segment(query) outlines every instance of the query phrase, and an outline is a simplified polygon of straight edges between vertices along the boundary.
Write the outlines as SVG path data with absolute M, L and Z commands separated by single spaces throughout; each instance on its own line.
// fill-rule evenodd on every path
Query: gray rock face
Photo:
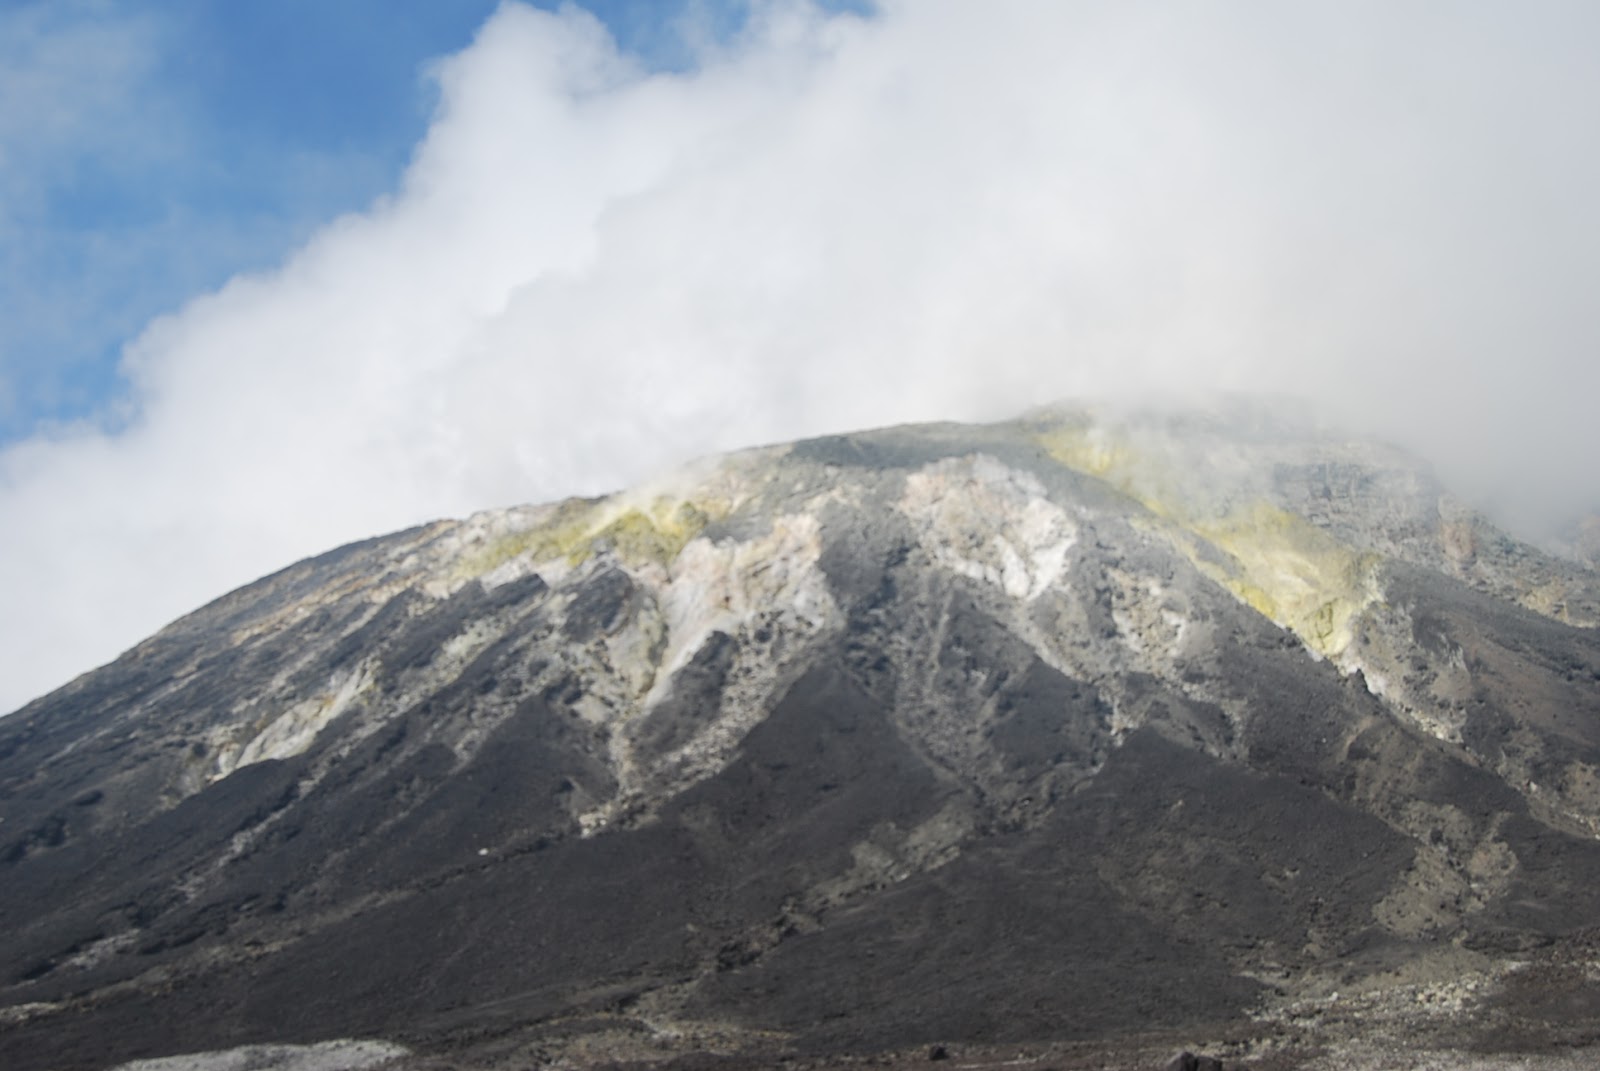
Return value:
M 489 513 L 356 544 L 294 566 L 198 610 L 120 658 L 0 722 L 0 1066 L 23 1071 L 355 1037 L 405 1046 L 395 1065 L 511 1066 L 544 1058 L 586 1063 L 721 1051 L 744 1060 L 979 1044 L 1230 1038 L 1227 1061 L 1355 1030 L 1391 1030 L 1423 1045 L 1575 1044 L 1600 1027 L 1600 988 L 1586 951 L 1600 906 L 1600 577 L 1512 541 L 1445 496 L 1425 471 L 1397 452 L 1258 421 L 1060 411 L 995 426 L 897 428 L 730 455 L 619 496 Z

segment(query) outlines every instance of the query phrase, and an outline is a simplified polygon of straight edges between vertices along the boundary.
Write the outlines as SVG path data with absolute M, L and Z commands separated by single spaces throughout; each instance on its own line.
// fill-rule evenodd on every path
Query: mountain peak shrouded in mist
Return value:
M 753 444 L 912 421 L 1000 419 L 1049 397 L 1243 390 L 1313 398 L 1338 422 L 1417 451 L 1465 501 L 1493 506 L 1515 532 L 1535 532 L 1600 497 L 1596 293 L 1600 279 L 1600 129 L 1589 114 L 1600 80 L 1591 54 L 1600 8 L 1574 3 L 1105 4 L 924 0 L 880 5 L 735 4 L 737 31 L 686 43 L 690 61 L 664 71 L 619 48 L 605 24 L 581 8 L 502 4 L 467 46 L 426 68 L 427 130 L 369 207 L 305 229 L 304 244 L 128 333 L 106 378 L 126 388 L 79 424 L 48 426 L 0 451 L 0 583 L 9 611 L 0 643 L 0 708 L 10 709 L 119 652 L 195 603 L 329 545 L 484 506 L 610 492 L 692 457 Z M 154 4 L 133 32 L 105 4 L 26 5 L 7 40 L 94 20 L 93 51 L 66 35 L 0 54 L 0 83 L 93 89 L 53 107 L 7 108 L 0 138 L 9 165 L 17 129 L 59 133 L 51 118 L 116 124 L 110 144 L 182 145 L 182 99 L 156 109 L 114 78 L 193 65 L 204 49 L 164 56 Z M 136 282 L 121 256 L 140 235 L 119 231 L 91 243 L 119 273 L 32 298 L 28 265 L 10 269 L 12 308 L 70 328 L 79 298 Z M 227 244 L 221 227 L 155 243 L 161 261 Z M 43 81 L 6 81 L 17 52 L 73 60 Z M 11 196 L 0 213 L 0 247 L 18 249 L 6 224 L 36 200 Z M 344 99 L 344 86 L 295 86 L 295 100 Z M 595 4 L 612 11 L 680 6 Z
M 483 512 L 353 544 L 292 566 L 183 617 L 114 662 L 0 721 L 0 919 L 9 937 L 0 981 L 0 1060 L 9 1068 L 101 1068 L 138 1058 L 213 1051 L 188 1065 L 464 1067 L 732 1060 L 744 1065 L 925 1060 L 935 1044 L 1006 1066 L 1157 1066 L 1181 1047 L 1265 1066 L 1301 1067 L 1319 1051 L 1353 1068 L 1516 1051 L 1538 1068 L 1600 1029 L 1590 930 L 1600 919 L 1600 573 L 1516 541 L 1465 506 L 1412 454 L 1255 404 L 1202 411 L 1057 406 L 993 425 L 903 425 L 715 456 L 618 494 Z

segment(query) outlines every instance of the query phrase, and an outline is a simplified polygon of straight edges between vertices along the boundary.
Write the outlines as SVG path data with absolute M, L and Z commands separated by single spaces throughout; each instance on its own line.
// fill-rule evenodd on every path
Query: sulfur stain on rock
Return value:
M 1227 555 L 1221 564 L 1190 553 L 1197 566 L 1263 615 L 1294 632 L 1308 647 L 1327 657 L 1338 657 L 1353 641 L 1355 618 L 1377 598 L 1377 555 L 1357 553 L 1298 516 L 1264 502 L 1258 502 L 1217 519 L 1191 522 L 1187 528 Z
M 568 499 L 529 527 L 500 536 L 462 559 L 458 570 L 466 578 L 484 575 L 517 558 L 537 564 L 555 561 L 569 567 L 580 566 L 607 548 L 629 565 L 669 565 L 692 539 L 701 533 L 708 524 L 729 514 L 731 504 L 714 498 L 701 499 L 659 495 L 642 504 L 634 504 L 621 495 L 600 499 Z
M 1356 618 L 1378 597 L 1377 555 L 1355 551 L 1300 516 L 1260 498 L 1240 498 L 1235 491 L 1211 491 L 1198 473 L 1187 478 L 1166 459 L 1141 451 L 1136 443 L 1103 426 L 1071 421 L 1036 431 L 1036 440 L 1059 464 L 1102 480 L 1145 507 L 1156 519 L 1155 531 L 1173 544 L 1202 572 L 1247 605 L 1293 633 L 1314 652 L 1335 659 L 1351 645 Z

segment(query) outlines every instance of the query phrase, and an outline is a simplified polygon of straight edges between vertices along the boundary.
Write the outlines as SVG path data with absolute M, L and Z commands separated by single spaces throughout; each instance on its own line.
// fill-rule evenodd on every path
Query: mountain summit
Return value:
M 488 512 L 343 547 L 229 594 L 0 724 L 0 1066 L 26 1071 L 271 1045 L 182 1067 L 513 1067 L 736 1058 L 738 1065 L 964 1051 L 973 1059 L 1138 1065 L 1185 1046 L 1270 1068 L 1350 1052 L 1538 1050 L 1589 1043 L 1600 1025 L 1600 632 L 1600 573 L 1516 542 L 1450 497 L 1412 457 L 1241 409 L 1223 416 L 1060 409 L 997 425 L 903 427 L 744 451 L 607 498 Z

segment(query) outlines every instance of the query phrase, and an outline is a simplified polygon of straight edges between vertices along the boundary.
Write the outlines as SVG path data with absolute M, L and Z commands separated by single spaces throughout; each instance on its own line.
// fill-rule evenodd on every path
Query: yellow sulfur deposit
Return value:
M 1375 555 L 1357 553 L 1301 517 L 1258 498 L 1234 505 L 1223 494 L 1211 501 L 1166 458 L 1149 455 L 1108 429 L 1076 421 L 1039 430 L 1034 437 L 1058 463 L 1102 480 L 1137 501 L 1163 522 L 1155 527 L 1205 574 L 1272 621 L 1293 631 L 1307 646 L 1325 656 L 1336 657 L 1352 643 L 1354 619 L 1376 598 Z
M 1193 522 L 1185 527 L 1227 555 L 1223 564 L 1203 559 L 1190 550 L 1189 556 L 1199 568 L 1259 612 L 1296 633 L 1311 648 L 1329 657 L 1342 653 L 1353 640 L 1352 621 L 1376 596 L 1373 572 L 1377 557 L 1356 553 L 1300 517 L 1263 501 L 1213 520 Z
M 560 560 L 571 566 L 581 565 L 598 552 L 609 549 L 629 565 L 670 564 L 687 544 L 712 521 L 728 515 L 728 503 L 715 500 L 678 499 L 661 494 L 642 507 L 617 497 L 597 500 L 570 499 L 558 506 L 552 514 L 530 528 L 506 534 L 463 561 L 462 570 L 467 576 L 479 576 L 515 558 L 524 557 L 535 563 Z
M 673 561 L 687 543 L 700 533 L 713 518 L 705 509 L 691 501 L 678 501 L 658 496 L 647 511 L 627 509 L 593 534 L 589 544 L 591 551 L 607 543 L 623 560 L 637 564 L 649 562 L 665 565 Z
M 1177 486 L 1168 472 L 1153 459 L 1135 450 L 1130 444 L 1107 429 L 1078 421 L 1053 425 L 1037 432 L 1035 438 L 1053 459 L 1069 468 L 1099 478 L 1161 516 L 1166 516 L 1169 505 L 1178 501 Z

